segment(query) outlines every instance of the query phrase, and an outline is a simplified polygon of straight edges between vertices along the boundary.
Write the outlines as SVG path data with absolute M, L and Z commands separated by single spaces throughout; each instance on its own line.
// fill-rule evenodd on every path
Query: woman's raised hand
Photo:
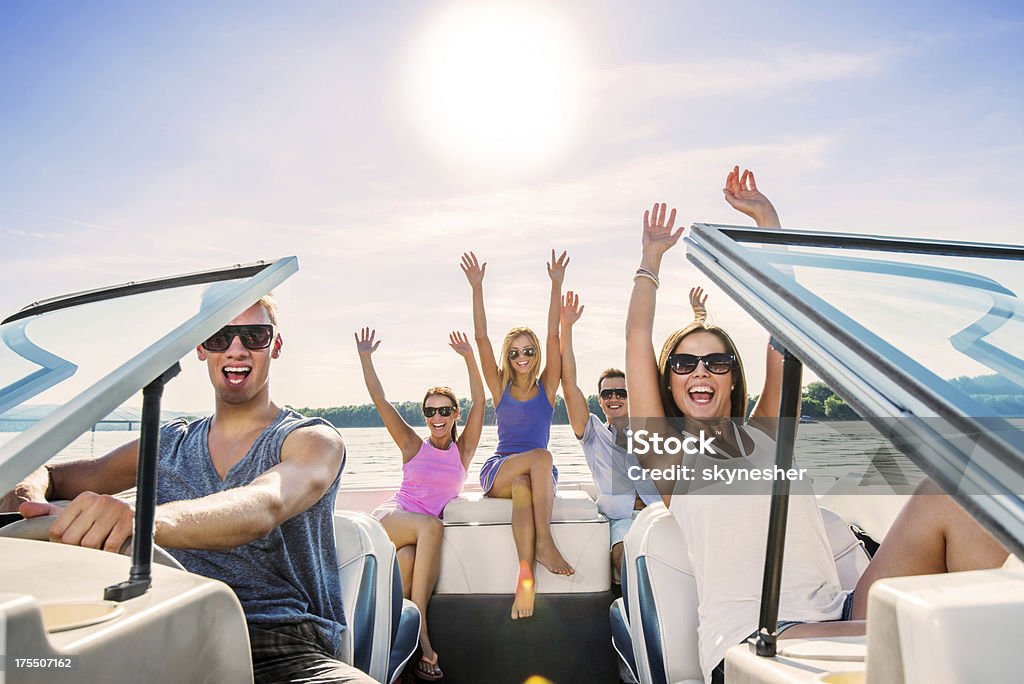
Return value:
M 375 330 L 368 327 L 363 327 L 359 332 L 354 334 L 357 346 L 357 351 L 360 356 L 369 356 L 380 346 L 380 340 L 374 341 L 375 335 Z
M 690 289 L 689 294 L 689 300 L 694 316 L 695 322 L 704 323 L 707 318 L 707 311 L 705 305 L 708 295 L 704 292 L 702 287 L 695 287 Z
M 676 209 L 672 208 L 666 219 L 667 204 L 663 203 L 654 203 L 652 209 L 645 211 L 642 246 L 644 254 L 659 256 L 676 244 L 683 232 L 682 226 L 673 231 L 676 217 Z
M 564 282 L 565 272 L 570 260 L 565 250 L 556 260 L 555 255 L 555 250 L 551 249 L 551 260 L 547 265 L 547 271 L 549 276 L 553 282 L 560 284 Z
M 451 331 L 449 338 L 449 346 L 462 357 L 467 358 L 473 355 L 473 349 L 465 333 L 458 331 Z
M 462 255 L 461 260 L 461 267 L 472 287 L 482 284 L 486 269 L 486 261 L 481 265 L 474 253 L 471 251 Z
M 727 176 L 723 191 L 726 201 L 734 208 L 755 220 L 758 226 L 779 226 L 778 216 L 774 207 L 767 197 L 758 190 L 753 172 L 748 169 L 743 170 L 742 175 L 738 166 L 734 168 Z
M 563 327 L 568 327 L 574 325 L 581 317 L 585 306 L 580 305 L 578 294 L 570 290 L 565 293 L 562 297 L 562 303 L 560 315 L 560 321 Z

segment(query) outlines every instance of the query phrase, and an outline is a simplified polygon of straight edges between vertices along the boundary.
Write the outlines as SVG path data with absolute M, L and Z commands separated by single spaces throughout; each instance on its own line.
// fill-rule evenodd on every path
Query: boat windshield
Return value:
M 862 416 L 884 434 L 922 470 L 982 517 L 1013 547 L 1024 550 L 1024 310 L 1020 297 L 1024 290 L 1024 247 L 802 231 L 760 230 L 697 223 L 687 237 L 687 256 Z M 999 494 L 979 504 L 971 495 Z
M 8 490 L 194 349 L 203 340 L 297 270 L 297 259 L 289 257 L 275 261 L 118 286 L 39 302 L 7 318 L 0 327 L 0 427 L 19 433 L 0 447 L 0 492 Z M 223 283 L 207 293 L 211 282 Z
M 1024 268 L 1016 261 L 931 254 L 904 254 L 794 246 L 785 251 L 774 249 L 760 250 L 764 261 L 781 273 L 792 272 L 792 280 L 823 309 L 828 307 L 832 316 L 851 328 L 855 325 L 878 336 L 887 345 L 881 349 L 898 350 L 949 384 L 950 397 L 972 415 L 1019 415 L 1017 405 L 999 402 L 998 397 L 1024 394 L 1024 308 L 1018 293 L 1024 293 Z M 977 395 L 973 404 L 967 397 Z

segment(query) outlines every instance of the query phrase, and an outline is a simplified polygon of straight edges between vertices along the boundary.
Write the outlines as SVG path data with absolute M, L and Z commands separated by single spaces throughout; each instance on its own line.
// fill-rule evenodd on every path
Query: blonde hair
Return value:
M 219 281 L 209 285 L 203 289 L 201 296 L 200 309 L 204 308 L 227 292 L 232 291 L 237 285 L 235 281 Z M 278 305 L 272 291 L 263 296 L 252 305 L 258 304 L 265 310 L 272 325 L 278 327 Z
M 658 362 L 659 374 L 659 388 L 666 417 L 681 417 L 685 415 L 679 408 L 670 392 L 670 378 L 669 357 L 683 339 L 692 334 L 702 332 L 713 334 L 722 341 L 727 353 L 732 354 L 736 360 L 732 370 L 734 382 L 730 395 L 730 417 L 741 418 L 746 416 L 747 391 L 744 371 L 742 361 L 730 336 L 720 327 L 706 324 L 702 321 L 695 321 L 675 331 L 665 340 Z
M 276 327 L 278 326 L 278 306 L 277 301 L 272 292 L 260 298 L 256 303 L 260 305 L 267 313 L 270 323 Z
M 542 350 L 537 336 L 529 327 L 519 326 L 511 329 L 506 335 L 502 344 L 501 353 L 501 359 L 499 367 L 499 374 L 502 390 L 512 382 L 515 373 L 508 359 L 508 353 L 513 340 L 518 336 L 525 335 L 530 339 L 530 344 L 536 349 L 536 363 L 533 368 L 533 380 L 537 381 L 542 360 Z
M 456 396 L 454 392 L 450 387 L 444 386 L 437 386 L 429 389 L 426 393 L 421 403 L 421 410 L 426 410 L 426 402 L 431 396 L 438 395 L 447 397 L 451 401 L 458 414 L 459 408 L 459 404 Z M 456 415 L 456 419 L 453 423 L 451 431 L 451 439 L 454 444 L 457 440 L 457 427 L 458 419 Z

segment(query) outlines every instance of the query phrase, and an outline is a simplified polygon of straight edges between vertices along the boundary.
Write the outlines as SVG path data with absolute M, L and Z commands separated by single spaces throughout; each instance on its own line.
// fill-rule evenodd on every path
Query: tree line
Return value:
M 372 403 L 368 404 L 319 408 L 294 408 L 300 413 L 307 416 L 323 417 L 337 427 L 383 427 L 383 423 L 377 410 Z M 422 406 L 420 402 L 406 401 L 402 402 L 390 402 L 409 425 L 418 426 L 423 422 Z M 569 423 L 564 402 L 561 396 L 556 395 L 552 420 L 552 424 L 561 425 Z M 487 399 L 485 407 L 484 425 L 495 425 L 495 415 L 492 401 Z M 599 416 L 603 415 L 599 405 L 597 395 L 590 395 L 588 399 L 589 410 Z M 470 400 L 462 397 L 459 401 L 461 415 L 464 420 L 470 408 Z
M 996 375 L 971 377 L 959 377 L 950 381 L 953 386 L 968 395 L 993 416 L 1024 417 L 1024 393 L 1011 381 Z M 810 382 L 802 391 L 802 416 L 816 420 L 858 420 L 857 413 L 824 382 Z M 307 407 L 294 409 L 305 415 L 322 417 L 338 427 L 382 427 L 383 423 L 373 403 L 369 404 L 316 408 Z M 420 401 L 391 402 L 406 422 L 412 425 L 419 425 L 423 419 Z M 562 396 L 556 396 L 552 423 L 558 425 L 569 424 Z M 484 425 L 495 425 L 495 420 L 492 400 L 486 402 Z M 587 397 L 590 412 L 603 417 L 596 394 Z M 470 401 L 464 397 L 460 401 L 461 416 L 468 414 Z M 756 402 L 758 396 L 748 398 L 748 414 Z

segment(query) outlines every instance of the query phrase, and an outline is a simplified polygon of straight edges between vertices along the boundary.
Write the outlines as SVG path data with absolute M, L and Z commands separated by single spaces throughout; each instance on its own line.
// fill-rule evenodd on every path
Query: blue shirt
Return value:
M 611 520 L 631 518 L 637 494 L 646 506 L 662 501 L 656 486 L 650 479 L 635 480 L 628 477 L 630 466 L 640 467 L 636 457 L 617 444 L 615 431 L 601 422 L 594 414 L 590 414 L 581 441 L 586 460 L 600 494 L 597 501 L 598 510 Z
M 249 624 L 270 626 L 310 621 L 318 628 L 326 646 L 337 652 L 345 622 L 341 601 L 340 579 L 334 533 L 333 509 L 341 471 L 321 499 L 308 509 L 285 522 L 265 536 L 228 551 L 168 549 L 188 571 L 222 581 L 232 588 L 240 601 Z M 319 418 L 306 418 L 289 409 L 283 409 L 255 441 L 249 452 L 230 469 L 222 481 L 213 465 L 208 447 L 210 417 L 188 424 L 181 420 L 174 421 L 161 428 L 157 494 L 158 504 L 194 499 L 246 485 L 280 462 L 281 449 L 286 437 L 295 429 L 329 423 Z
M 525 452 L 534 449 L 544 449 L 548 447 L 553 408 L 547 397 L 542 385 L 538 380 L 537 385 L 538 391 L 534 397 L 526 401 L 520 401 L 512 397 L 510 390 L 511 384 L 506 386 L 495 412 L 497 425 L 498 441 L 497 454 L 512 454 Z

